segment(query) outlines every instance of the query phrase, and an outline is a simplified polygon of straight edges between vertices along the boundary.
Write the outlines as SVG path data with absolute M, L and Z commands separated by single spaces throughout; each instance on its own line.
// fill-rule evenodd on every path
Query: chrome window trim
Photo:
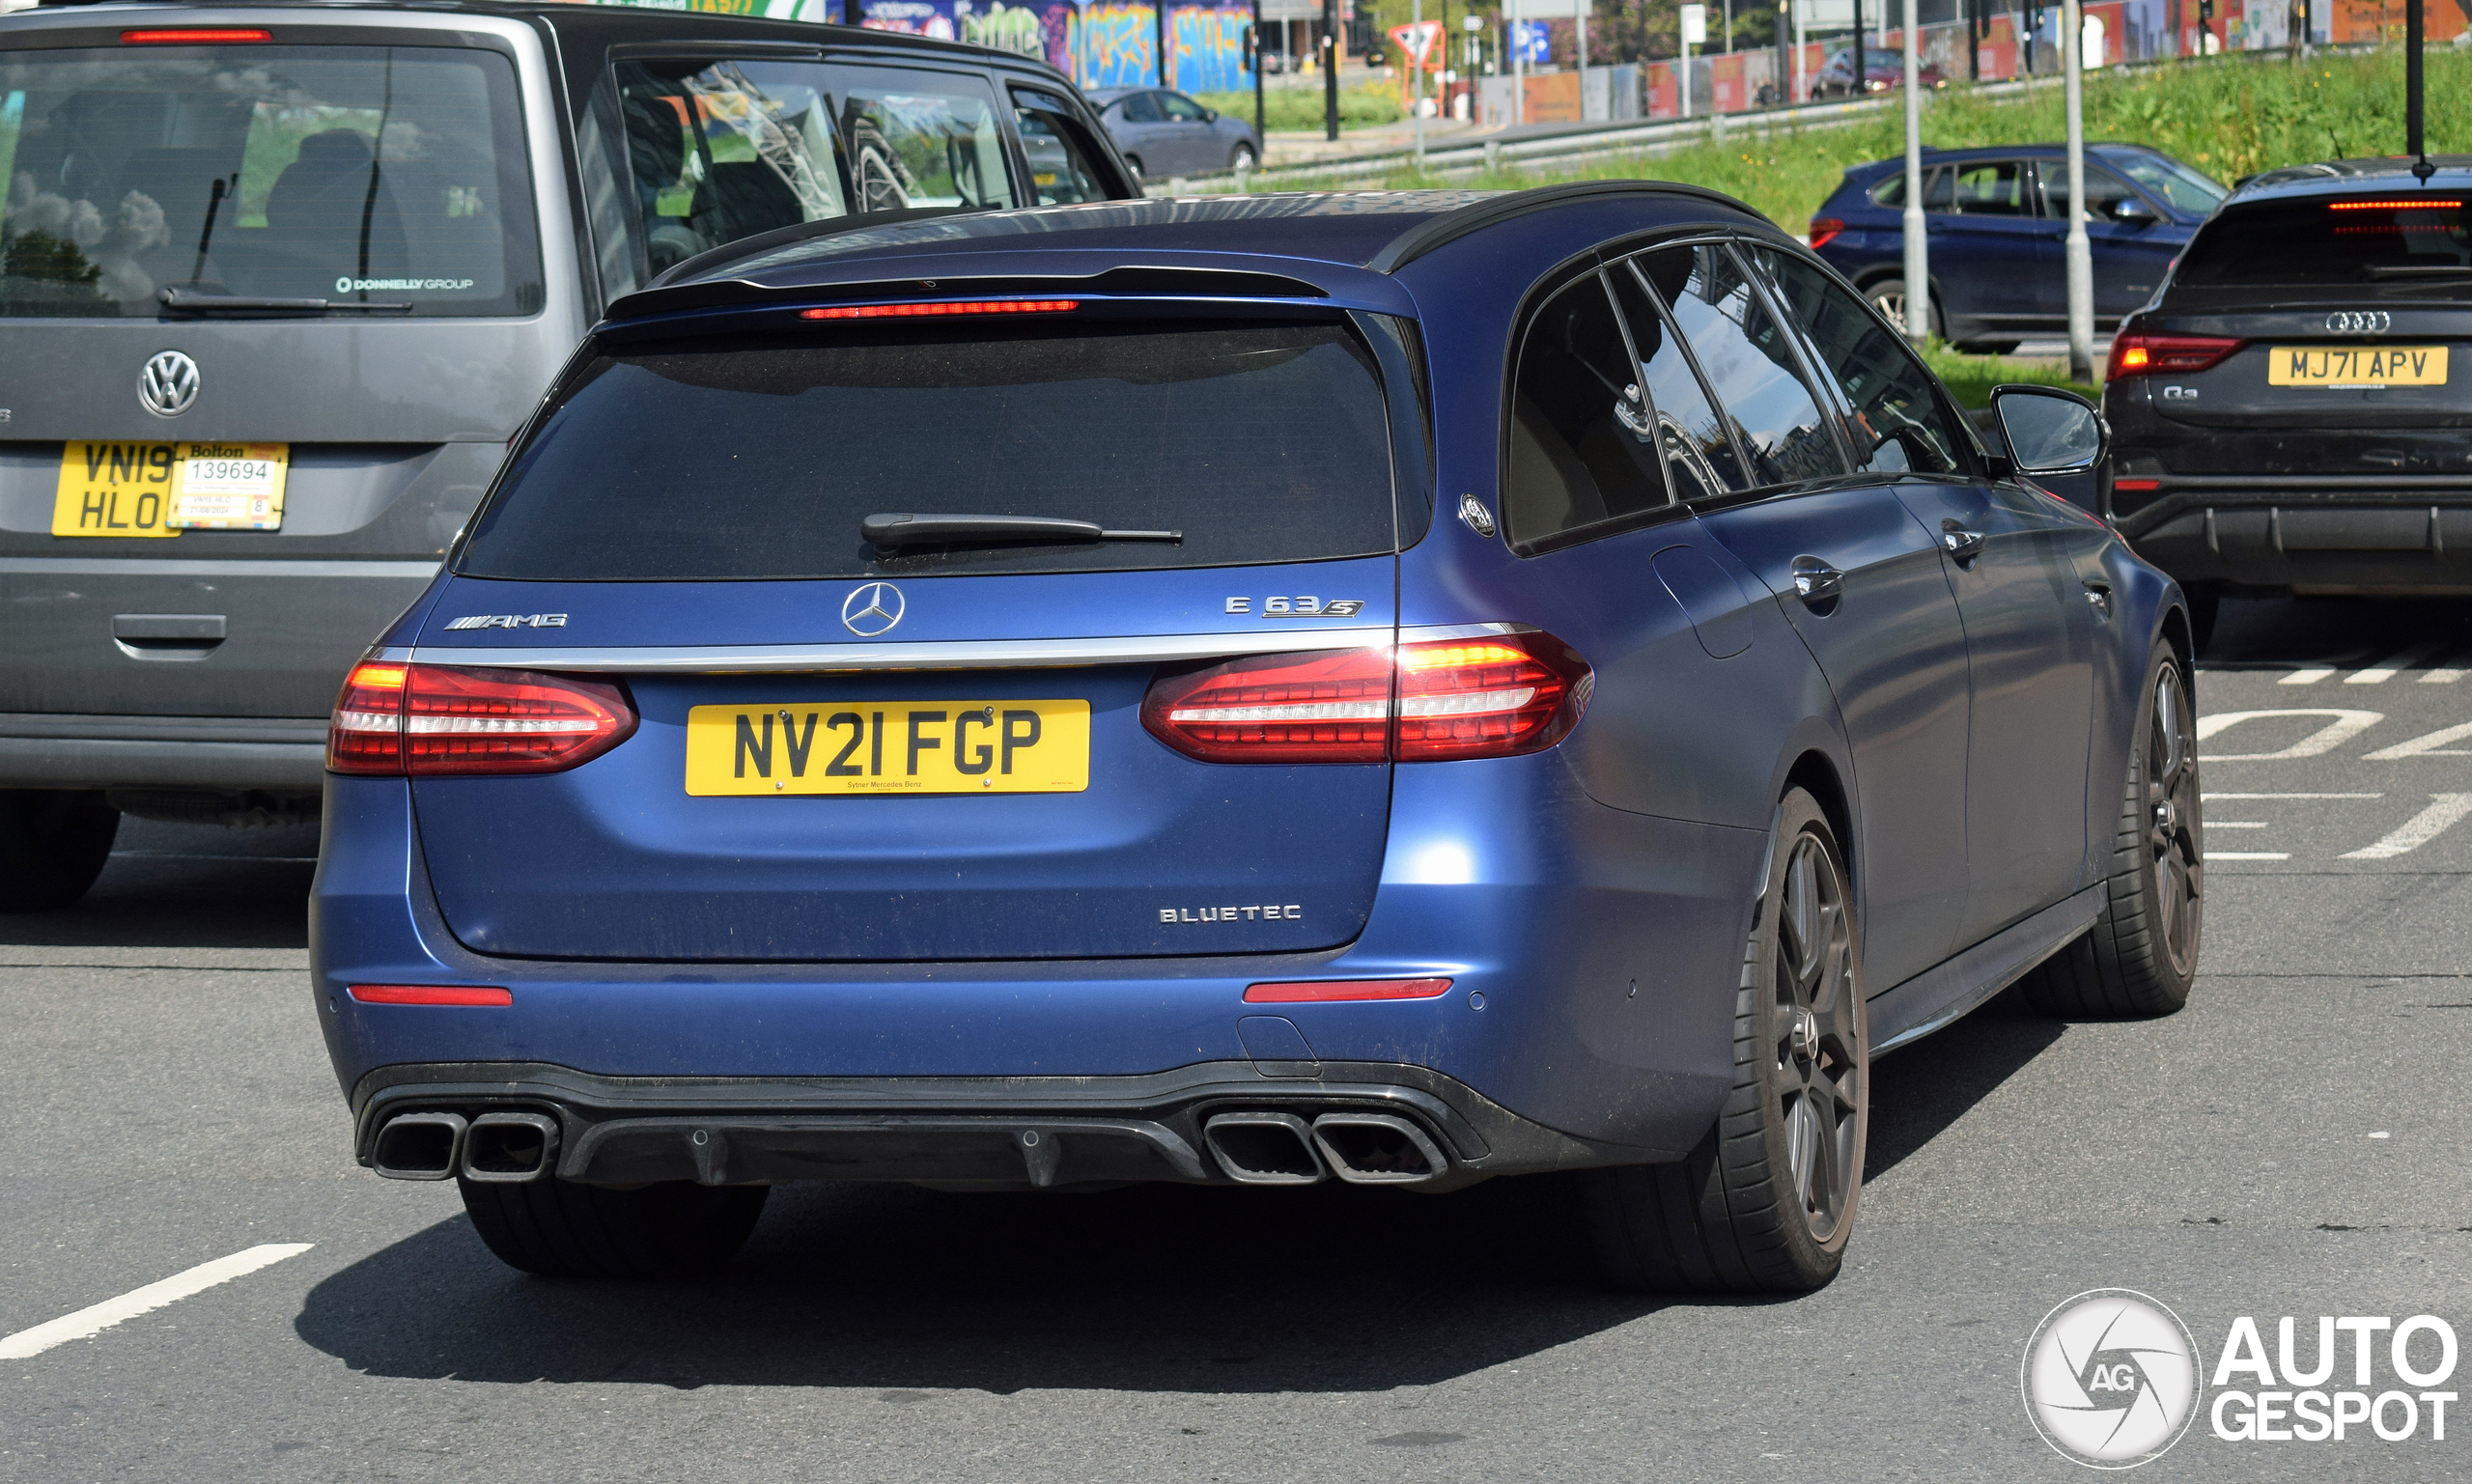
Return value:
M 727 674 L 849 672 L 994 668 L 1068 668 L 1113 664 L 1176 662 L 1250 655 L 1380 647 L 1393 642 L 1393 629 L 1384 626 L 1282 630 L 1272 627 L 1244 632 L 1057 639 L 617 648 L 420 645 L 385 651 L 383 657 L 424 663 L 576 672 Z M 1395 630 L 1396 642 L 1470 639 L 1534 631 L 1533 626 L 1512 623 L 1484 623 L 1446 626 L 1415 626 Z

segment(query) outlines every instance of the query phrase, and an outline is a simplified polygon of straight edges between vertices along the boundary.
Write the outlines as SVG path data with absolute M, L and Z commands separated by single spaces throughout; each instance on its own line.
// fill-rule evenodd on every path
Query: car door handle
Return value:
M 2083 584 L 2088 602 L 2099 616 L 2107 619 L 2112 615 L 2113 590 L 2110 582 L 2094 579 L 2086 579 Z
M 1791 566 L 1792 579 L 1797 596 L 1808 605 L 1815 609 L 1830 609 L 1842 595 L 1845 574 L 1818 558 L 1807 555 L 1794 558 Z
M 1954 519 L 1951 518 L 1942 521 L 1941 543 L 1945 551 L 1954 560 L 1963 566 L 1980 555 L 1986 539 L 1983 533 L 1967 529 Z

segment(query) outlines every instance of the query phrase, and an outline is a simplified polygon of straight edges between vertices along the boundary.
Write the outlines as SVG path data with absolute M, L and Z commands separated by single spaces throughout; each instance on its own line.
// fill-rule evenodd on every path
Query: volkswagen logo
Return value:
M 2391 328 L 2391 317 L 2386 311 L 2341 311 L 2328 314 L 2325 321 L 2325 330 L 2331 334 L 2383 334 Z
M 2130 1290 L 2103 1289 L 2075 1296 L 2045 1316 L 2029 1343 L 2022 1370 L 2022 1386 L 2028 1414 L 2046 1442 L 2066 1458 L 2094 1468 L 2126 1470 L 2156 1458 L 2179 1440 L 2199 1411 L 2199 1363 L 2194 1341 L 2176 1314 L 2156 1301 Z
M 181 415 L 194 404 L 200 389 L 200 370 L 192 358 L 181 351 L 165 350 L 154 355 L 146 362 L 138 378 L 138 394 L 142 406 L 155 415 L 169 417 Z
M 862 637 L 874 637 L 889 630 L 899 623 L 905 611 L 905 601 L 899 589 L 889 582 L 875 582 L 860 586 L 850 594 L 842 606 L 841 617 L 846 629 Z

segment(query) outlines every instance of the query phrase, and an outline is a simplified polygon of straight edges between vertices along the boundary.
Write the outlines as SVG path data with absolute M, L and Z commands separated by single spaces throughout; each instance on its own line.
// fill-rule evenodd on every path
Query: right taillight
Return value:
M 326 766 L 337 773 L 426 776 L 555 772 L 576 767 L 609 750 L 632 733 L 638 720 L 623 690 L 613 685 L 534 672 L 377 662 L 357 664 L 347 678 L 330 725 Z
M 1814 249 L 1824 246 L 1846 230 L 1846 223 L 1840 219 L 1825 217 L 1813 217 L 1809 224 L 1808 245 Z
M 2190 374 L 2207 370 L 2240 349 L 2247 342 L 2234 338 L 2205 336 L 2122 333 L 2115 337 L 2106 373 L 2106 380 L 2157 373 Z
M 1210 762 L 1250 763 L 1422 761 L 1508 756 L 1553 746 L 1575 726 L 1588 700 L 1593 675 L 1586 661 L 1550 634 L 1527 633 L 1472 640 L 1421 641 L 1380 650 L 1251 657 L 1154 683 L 1141 709 L 1144 726 L 1179 753 Z

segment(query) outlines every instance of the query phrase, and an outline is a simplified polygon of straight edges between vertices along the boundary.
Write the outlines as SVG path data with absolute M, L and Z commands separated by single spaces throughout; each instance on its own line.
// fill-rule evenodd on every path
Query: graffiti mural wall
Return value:
M 1159 83 L 1159 13 L 1156 5 L 1095 0 L 1081 5 L 1054 0 L 1009 6 L 1002 0 L 860 0 L 863 26 L 959 41 L 1044 58 L 1090 89 Z M 1171 86 L 1188 93 L 1247 90 L 1253 84 L 1244 61 L 1243 37 L 1251 15 L 1249 4 L 1170 5 L 1166 16 Z

